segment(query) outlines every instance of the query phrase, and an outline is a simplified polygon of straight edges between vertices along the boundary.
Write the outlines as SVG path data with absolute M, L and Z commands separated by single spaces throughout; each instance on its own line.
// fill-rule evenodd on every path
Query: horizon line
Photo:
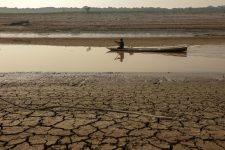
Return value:
M 114 7 L 110 6 L 106 7 L 93 7 L 86 5 L 85 6 L 79 7 L 46 7 L 48 6 L 44 7 L 3 7 L 5 6 L 1 7 L 0 8 L 7 8 L 11 9 L 9 8 L 25 9 L 33 9 L 48 8 L 79 8 L 81 9 L 85 7 L 96 8 L 104 9 L 107 8 L 131 8 L 129 9 L 136 8 L 156 8 L 167 9 L 171 9 L 184 8 L 182 9 L 189 8 L 202 8 L 215 7 L 213 8 L 221 7 L 225 7 L 225 5 L 214 6 L 210 5 L 202 7 L 175 7 L 171 8 L 161 7 L 148 7 L 150 6 L 146 7 L 143 6 L 139 7 Z

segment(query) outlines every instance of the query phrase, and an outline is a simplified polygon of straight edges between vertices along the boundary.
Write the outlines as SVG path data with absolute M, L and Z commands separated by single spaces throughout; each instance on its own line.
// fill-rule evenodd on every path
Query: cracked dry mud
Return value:
M 73 73 L 69 74 L 61 73 L 9 73 L 0 75 L 0 149 L 67 149 L 157 149 L 211 149 L 220 150 L 225 149 L 225 80 L 224 79 L 188 78 L 169 78 L 163 75 L 154 75 L 104 74 L 79 74 Z M 159 117 L 153 117 L 145 115 L 150 114 L 159 116 Z M 166 116 L 172 118 L 159 118 L 161 116 Z

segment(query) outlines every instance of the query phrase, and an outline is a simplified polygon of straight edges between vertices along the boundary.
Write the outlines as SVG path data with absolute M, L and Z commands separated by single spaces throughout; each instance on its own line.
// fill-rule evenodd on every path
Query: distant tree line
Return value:
M 218 12 L 225 13 L 225 4 L 224 6 L 220 6 L 216 7 L 211 6 L 198 8 L 191 8 L 193 7 L 185 8 L 175 8 L 171 9 L 163 8 L 146 7 L 136 8 L 129 8 L 123 7 L 117 8 L 113 7 L 101 8 L 84 6 L 83 8 L 78 8 L 74 7 L 68 8 L 69 7 L 56 8 L 52 7 L 36 8 L 14 8 L 0 7 L 0 13 L 53 13 L 72 12 L 84 12 L 88 13 L 95 12 L 140 12 L 159 13 L 209 13 Z

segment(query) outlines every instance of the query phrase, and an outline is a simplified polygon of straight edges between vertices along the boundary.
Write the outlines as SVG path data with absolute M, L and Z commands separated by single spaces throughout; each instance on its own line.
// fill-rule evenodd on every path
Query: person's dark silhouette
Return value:
M 125 45 L 122 37 L 120 40 L 121 41 L 115 41 L 118 45 L 119 46 L 118 49 L 124 49 L 124 45 Z

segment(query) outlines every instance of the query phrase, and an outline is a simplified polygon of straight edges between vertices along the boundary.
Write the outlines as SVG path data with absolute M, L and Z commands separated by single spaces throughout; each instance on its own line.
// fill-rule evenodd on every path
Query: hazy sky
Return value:
M 203 7 L 211 5 L 214 6 L 225 5 L 225 0 L 0 0 L 0 7 L 36 7 L 81 7 L 85 6 L 96 7 L 109 7 L 107 6 L 116 7 L 142 7 L 140 6 L 147 7 L 163 7 L 167 8 L 182 7 Z

